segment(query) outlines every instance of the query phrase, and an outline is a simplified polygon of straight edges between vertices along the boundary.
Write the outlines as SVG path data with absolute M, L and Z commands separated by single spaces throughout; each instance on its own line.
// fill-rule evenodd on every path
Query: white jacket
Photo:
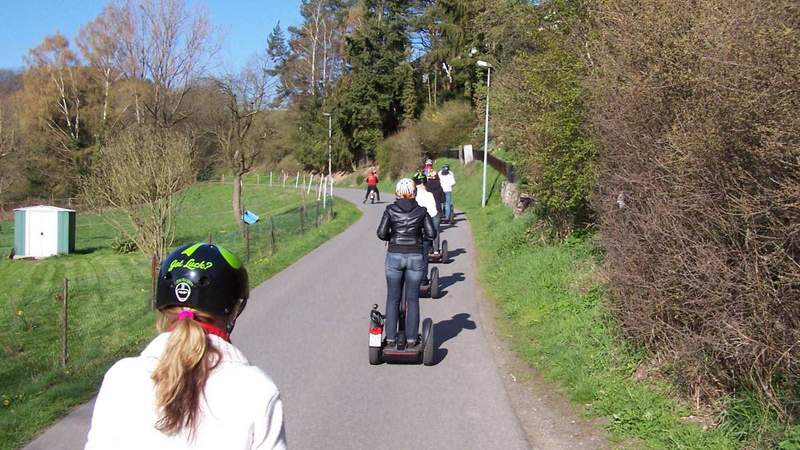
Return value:
M 286 449 L 282 405 L 277 388 L 271 379 L 259 368 L 251 365 L 237 348 L 217 336 L 209 335 L 210 342 L 221 352 L 222 358 L 207 380 L 195 437 L 193 441 L 188 441 L 186 432 L 170 437 L 155 428 L 158 417 L 155 405 L 155 391 L 151 376 L 165 347 L 170 333 L 162 333 L 149 344 L 140 356 L 122 359 L 112 366 L 106 374 L 96 401 L 85 450 L 123 450 L 128 449 L 164 450 L 192 449 L 225 450 Z
M 441 186 L 444 192 L 452 192 L 452 188 L 456 183 L 454 175 L 452 171 L 449 171 L 447 175 L 443 175 L 440 170 L 439 177 Z
M 424 186 L 424 185 L 417 186 L 416 200 L 418 204 L 426 209 L 428 213 L 431 218 L 436 217 L 437 213 L 436 201 L 432 193 L 428 192 Z

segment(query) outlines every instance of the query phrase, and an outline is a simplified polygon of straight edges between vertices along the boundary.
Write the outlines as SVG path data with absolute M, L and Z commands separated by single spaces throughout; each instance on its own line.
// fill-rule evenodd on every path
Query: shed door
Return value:
M 41 257 L 53 255 L 57 253 L 57 227 L 54 222 L 57 220 L 56 215 L 50 212 L 32 211 L 28 211 L 28 240 L 27 242 L 28 256 Z

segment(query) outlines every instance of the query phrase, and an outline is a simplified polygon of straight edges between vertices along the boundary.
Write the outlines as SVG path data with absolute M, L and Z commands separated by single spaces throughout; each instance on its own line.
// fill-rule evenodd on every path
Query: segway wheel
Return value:
M 372 365 L 378 365 L 382 363 L 381 356 L 381 349 L 378 347 L 369 347 L 369 363 Z
M 430 294 L 431 298 L 439 298 L 440 294 L 439 283 L 439 272 L 437 267 L 431 268 L 430 279 L 431 286 L 430 287 Z
M 444 263 L 448 263 L 448 245 L 446 240 L 443 240 L 441 244 L 441 262 Z
M 434 332 L 431 318 L 427 318 L 423 321 L 423 325 L 422 327 L 424 343 L 422 359 L 425 366 L 431 366 L 435 363 L 434 358 Z

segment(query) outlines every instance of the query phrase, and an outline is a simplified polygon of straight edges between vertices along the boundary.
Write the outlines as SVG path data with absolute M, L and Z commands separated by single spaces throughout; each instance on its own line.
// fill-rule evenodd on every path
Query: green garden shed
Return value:
M 76 223 L 76 212 L 72 210 L 50 206 L 34 206 L 14 210 L 15 223 L 14 230 L 14 248 L 15 258 L 43 258 L 59 254 L 66 254 L 73 253 L 75 249 Z

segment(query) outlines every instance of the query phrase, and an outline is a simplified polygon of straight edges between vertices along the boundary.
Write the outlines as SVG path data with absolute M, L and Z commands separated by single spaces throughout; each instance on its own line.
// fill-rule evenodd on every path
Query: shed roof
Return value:
M 56 212 L 61 211 L 72 212 L 76 212 L 73 210 L 52 206 L 42 205 L 38 205 L 36 206 L 17 208 L 13 211 L 51 211 Z

